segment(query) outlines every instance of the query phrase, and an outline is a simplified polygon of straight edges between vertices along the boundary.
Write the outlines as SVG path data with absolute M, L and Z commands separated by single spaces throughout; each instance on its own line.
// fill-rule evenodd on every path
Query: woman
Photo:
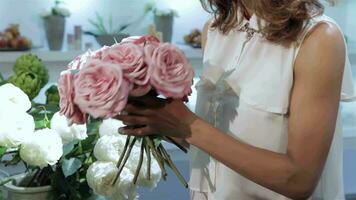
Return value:
M 266 199 L 278 200 L 287 199 L 309 199 L 336 200 L 344 199 L 342 179 L 342 137 L 339 107 L 340 100 L 353 100 L 354 96 L 349 63 L 342 33 L 333 20 L 323 15 L 323 7 L 318 0 L 255 0 L 208 0 L 204 5 L 212 9 L 214 17 L 206 26 L 204 33 L 204 60 L 205 68 L 197 88 L 198 92 L 197 113 L 200 117 L 193 113 L 179 100 L 158 100 L 148 99 L 150 103 L 154 101 L 164 103 L 162 108 L 145 108 L 128 105 L 126 109 L 127 115 L 118 116 L 126 125 L 145 125 L 135 129 L 125 128 L 120 129 L 121 134 L 138 135 L 160 134 L 175 137 L 177 141 L 191 145 L 191 199 L 198 200 L 243 200 Z

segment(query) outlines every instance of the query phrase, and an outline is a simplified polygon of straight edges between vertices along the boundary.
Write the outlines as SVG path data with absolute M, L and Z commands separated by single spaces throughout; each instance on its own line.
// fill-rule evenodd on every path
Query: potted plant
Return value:
M 178 13 L 173 9 L 168 9 L 164 10 L 162 9 L 158 9 L 158 8 L 155 2 L 151 2 L 146 4 L 145 9 L 146 12 L 152 12 L 154 16 L 154 21 L 156 28 L 157 31 L 162 33 L 163 38 L 163 42 L 171 42 L 172 38 L 173 31 L 174 17 L 178 17 Z
M 114 27 L 113 22 L 112 15 L 110 15 L 106 25 L 104 19 L 100 14 L 96 12 L 96 18 L 94 19 L 88 19 L 89 23 L 96 29 L 92 31 L 86 31 L 85 34 L 91 35 L 95 37 L 98 43 L 102 46 L 108 46 L 112 45 L 117 42 L 119 42 L 124 38 L 129 37 L 129 34 L 128 34 L 124 32 L 127 27 L 133 23 L 129 23 L 121 25 L 115 28 Z
M 51 50 L 61 50 L 62 48 L 63 41 L 65 28 L 65 19 L 70 16 L 70 12 L 67 8 L 61 7 L 61 4 L 63 4 L 63 0 L 55 0 L 55 4 L 51 9 L 50 11 L 45 12 L 40 16 L 42 17 L 44 21 L 44 25 L 48 43 L 50 51 Z

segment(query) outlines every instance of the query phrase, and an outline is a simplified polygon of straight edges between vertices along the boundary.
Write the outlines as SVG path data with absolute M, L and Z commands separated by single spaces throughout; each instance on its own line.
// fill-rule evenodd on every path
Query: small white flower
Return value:
M 131 180 L 135 177 L 128 169 L 124 168 L 121 174 L 119 179 L 114 186 L 112 184 L 118 172 L 118 169 L 115 164 L 111 162 L 107 162 L 97 161 L 91 165 L 87 171 L 86 177 L 88 184 L 93 190 L 96 194 L 102 195 L 106 196 L 110 198 L 117 197 L 114 199 L 130 199 L 127 197 L 131 197 L 133 192 L 135 192 L 136 188 L 133 184 Z M 120 196 L 122 198 L 116 198 Z
M 6 84 L 1 86 L 0 87 L 0 112 L 2 112 L 6 114 L 8 114 L 8 112 L 24 112 L 28 111 L 31 107 L 31 102 L 28 97 L 21 89 L 17 87 L 12 84 Z
M 28 140 L 24 142 L 21 146 L 20 153 L 20 157 L 28 164 L 32 166 L 37 166 L 42 168 L 48 165 L 53 165 L 57 163 L 60 158 L 63 154 L 63 149 L 61 137 L 54 130 L 48 129 L 43 129 L 35 132 L 33 136 Z
M 34 134 L 35 128 L 35 124 L 34 120 L 32 116 L 26 113 L 16 113 L 12 112 L 5 115 L 4 113 L 0 113 L 0 123 L 1 121 L 0 130 L 0 146 L 9 147 L 16 147 L 21 144 L 25 141 L 29 139 Z
M 161 180 L 161 170 L 159 166 L 157 161 L 154 159 L 152 155 L 151 156 L 151 171 L 150 180 L 148 180 L 147 171 L 147 160 L 145 156 L 145 158 L 138 178 L 138 182 L 137 182 L 139 186 L 146 187 L 152 190 L 157 187 L 158 182 Z M 134 168 L 135 170 L 137 169 L 135 168 Z
M 61 7 L 57 6 L 53 8 L 53 11 L 57 14 L 64 17 L 69 17 L 71 13 L 70 12 L 68 9 Z
M 114 136 L 107 135 L 100 138 L 99 139 L 96 144 L 94 148 L 94 156 L 100 161 L 112 162 L 116 163 L 119 159 L 121 153 L 124 147 L 126 141 L 126 137 L 118 135 Z
M 107 135 L 119 135 L 118 133 L 118 129 L 125 126 L 121 121 L 114 119 L 107 119 L 102 122 L 102 123 L 99 127 L 99 133 L 101 137 Z
M 126 136 L 119 135 L 115 136 L 106 135 L 100 138 L 96 144 L 94 148 L 94 156 L 100 161 L 108 162 L 117 163 L 124 147 L 126 140 Z M 143 162 L 138 179 L 138 185 L 152 189 L 156 187 L 161 178 L 161 171 L 159 166 L 157 162 L 151 152 L 151 178 L 149 181 L 147 178 L 147 161 L 148 163 L 147 157 L 145 152 Z M 141 142 L 137 142 L 135 146 L 134 145 L 132 149 L 128 160 L 125 165 L 125 169 L 126 168 L 133 174 L 135 174 L 139 163 Z
M 51 129 L 55 130 L 61 137 L 64 145 L 65 144 L 72 142 L 74 140 L 84 140 L 88 137 L 87 132 L 87 128 L 85 124 L 83 125 L 73 124 L 69 126 L 69 121 L 65 116 L 60 114 L 58 111 L 57 113 L 55 113 L 51 120 Z

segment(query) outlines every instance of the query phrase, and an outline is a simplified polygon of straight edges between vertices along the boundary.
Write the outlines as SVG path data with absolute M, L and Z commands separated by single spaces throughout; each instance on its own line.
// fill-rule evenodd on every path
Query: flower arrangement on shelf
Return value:
M 55 0 L 54 6 L 48 11 L 43 12 L 41 15 L 42 18 L 46 18 L 50 16 L 56 16 L 65 17 L 69 17 L 71 15 L 70 11 L 66 8 L 60 5 L 64 4 L 64 1 L 62 0 Z
M 106 46 L 94 52 L 89 51 L 73 60 L 66 71 L 62 72 L 59 82 L 60 100 L 60 112 L 68 118 L 72 123 L 83 124 L 91 117 L 97 119 L 105 119 L 100 129 L 110 129 L 112 134 L 106 135 L 102 134 L 94 149 L 94 154 L 98 161 L 92 164 L 87 174 L 88 184 L 96 193 L 107 196 L 122 194 L 122 188 L 129 192 L 126 199 L 136 199 L 136 187 L 141 186 L 153 188 L 161 178 L 165 180 L 167 175 L 166 167 L 171 168 L 185 187 L 189 187 L 164 147 L 161 143 L 162 139 L 174 141 L 170 138 L 163 138 L 159 136 L 146 136 L 142 137 L 120 136 L 118 132 L 121 123 L 113 119 L 122 112 L 128 101 L 139 103 L 140 99 L 152 95 L 156 97 L 180 99 L 185 102 L 192 91 L 191 87 L 193 82 L 194 72 L 183 52 L 170 43 L 161 43 L 155 36 L 127 37 L 120 43 L 110 46 Z M 129 189 L 120 185 L 124 183 L 130 183 Z M 111 128 L 105 128 L 107 124 L 116 124 Z M 186 152 L 183 146 L 176 144 L 181 149 Z
M 179 16 L 177 11 L 173 9 L 160 9 L 157 7 L 157 3 L 154 1 L 149 1 L 145 6 L 145 13 L 147 13 L 151 12 L 156 16 L 172 16 L 177 17 Z

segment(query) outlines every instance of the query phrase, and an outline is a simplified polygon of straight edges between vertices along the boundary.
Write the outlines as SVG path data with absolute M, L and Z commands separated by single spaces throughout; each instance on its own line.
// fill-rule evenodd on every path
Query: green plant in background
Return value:
M 65 2 L 62 0 L 56 0 L 54 1 L 54 5 L 50 10 L 50 11 L 43 12 L 41 15 L 41 17 L 45 18 L 50 16 L 54 16 L 69 17 L 70 15 L 70 11 L 67 9 L 61 6 Z
M 113 34 L 118 34 L 122 33 L 125 29 L 131 25 L 133 23 L 129 23 L 121 25 L 115 28 L 114 29 L 112 16 L 110 13 L 110 15 L 106 25 L 106 23 L 104 20 L 103 16 L 96 12 L 96 15 L 95 19 L 88 19 L 89 23 L 95 28 L 94 34 L 98 35 Z
M 18 58 L 17 58 L 13 67 L 14 74 L 6 81 L 11 83 L 21 89 L 28 95 L 31 100 L 35 98 L 39 93 L 42 88 L 48 83 L 49 78 L 48 69 L 41 60 L 36 55 L 28 53 L 29 54 L 24 54 Z
M 5 81 L 5 80 L 2 74 L 1 73 L 0 71 L 0 86 L 1 84 L 1 83 Z
M 31 100 L 35 98 L 39 93 L 42 87 L 41 88 L 42 83 L 41 79 L 37 74 L 30 72 L 23 72 L 21 73 L 12 75 L 8 80 L 8 82 L 18 87 L 26 93 Z
M 58 87 L 55 85 L 53 85 L 47 89 L 45 93 L 46 97 L 46 104 L 59 105 L 60 96 L 59 94 Z
M 34 74 L 40 79 L 41 83 L 41 87 L 43 87 L 48 83 L 49 77 L 48 70 L 42 61 L 36 55 L 28 53 L 21 56 L 16 60 L 14 65 L 13 67 L 13 71 L 17 74 L 21 74 L 24 72 L 30 72 Z

